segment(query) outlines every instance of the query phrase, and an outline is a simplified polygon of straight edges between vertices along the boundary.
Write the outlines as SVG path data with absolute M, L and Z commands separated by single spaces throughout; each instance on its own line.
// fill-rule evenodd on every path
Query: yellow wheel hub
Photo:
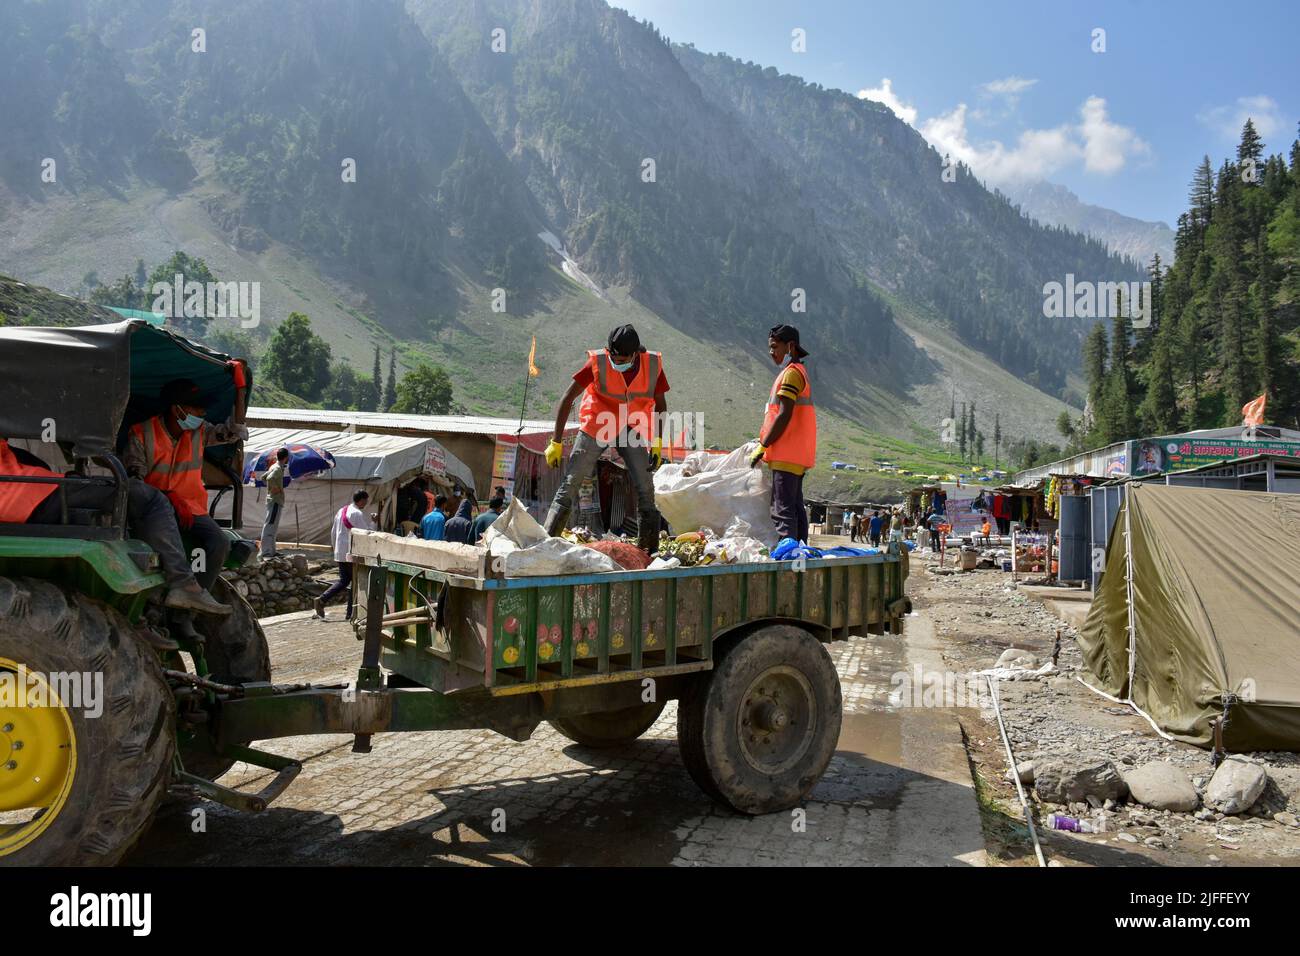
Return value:
M 0 657 L 0 857 L 15 852 L 34 840 L 51 825 L 63 806 L 71 789 L 76 767 L 75 733 L 70 715 L 45 678 L 6 658 Z

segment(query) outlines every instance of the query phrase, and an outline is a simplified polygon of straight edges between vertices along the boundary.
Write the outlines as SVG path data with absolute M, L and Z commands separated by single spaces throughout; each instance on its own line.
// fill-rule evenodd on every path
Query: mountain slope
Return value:
M 1087 327 L 1080 322 L 1044 318 L 1042 286 L 1071 272 L 1080 277 L 1129 281 L 1140 278 L 1132 264 L 1109 254 L 1101 243 L 1059 228 L 1044 228 L 1024 218 L 1003 198 L 985 189 L 964 167 L 945 178 L 942 159 L 917 132 L 883 106 L 720 54 L 709 55 L 679 44 L 674 51 L 709 100 L 736 112 L 758 144 L 778 160 L 836 238 L 844 256 L 874 282 L 947 322 L 967 344 L 1046 392 L 1064 397 L 1069 374 L 1079 367 L 1079 347 Z
M 448 61 L 584 270 L 606 284 L 626 285 L 638 301 L 697 337 L 761 354 L 769 326 L 785 320 L 799 324 L 841 388 L 827 392 L 827 401 L 846 411 L 869 411 L 855 396 L 872 385 L 896 391 L 926 368 L 894 325 L 888 308 L 855 276 L 795 184 L 754 142 L 733 114 L 704 98 L 664 40 L 647 26 L 597 0 L 410 0 L 407 7 Z M 863 357 L 882 353 L 893 358 L 868 384 L 858 374 Z M 487 41 L 495 27 L 505 29 L 507 52 L 493 52 Z M 791 312 L 795 289 L 806 295 L 806 312 Z
M 1065 227 L 1101 240 L 1115 254 L 1130 258 L 1143 265 L 1150 263 L 1153 255 L 1159 254 L 1163 263 L 1170 264 L 1174 257 L 1174 232 L 1166 223 L 1135 219 L 1107 208 L 1085 203 L 1065 186 L 1041 181 L 1005 184 L 999 188 L 1028 216 L 1045 224 Z

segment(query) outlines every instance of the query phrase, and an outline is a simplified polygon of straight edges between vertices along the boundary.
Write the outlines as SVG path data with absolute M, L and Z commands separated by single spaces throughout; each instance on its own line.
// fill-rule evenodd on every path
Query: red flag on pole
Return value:
M 1243 427 L 1253 427 L 1263 425 L 1266 405 L 1266 393 L 1252 400 L 1242 407 L 1243 421 Z

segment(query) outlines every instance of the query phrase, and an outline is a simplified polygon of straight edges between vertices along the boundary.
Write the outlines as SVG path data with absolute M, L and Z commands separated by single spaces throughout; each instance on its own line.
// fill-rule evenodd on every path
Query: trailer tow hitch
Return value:
M 274 771 L 275 775 L 263 789 L 256 793 L 247 793 L 230 788 L 189 773 L 181 769 L 177 774 L 178 782 L 170 788 L 173 793 L 194 794 L 243 812 L 260 812 L 285 791 L 302 770 L 302 765 L 299 761 L 239 745 L 230 745 L 222 749 L 224 754 L 242 762 Z

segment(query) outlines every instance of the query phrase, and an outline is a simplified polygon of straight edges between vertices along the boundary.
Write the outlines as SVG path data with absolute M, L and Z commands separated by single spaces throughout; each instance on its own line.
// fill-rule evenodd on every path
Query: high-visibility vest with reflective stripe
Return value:
M 207 495 L 203 485 L 202 472 L 204 446 L 201 429 L 184 430 L 178 440 L 173 440 L 160 416 L 156 416 L 131 427 L 131 434 L 142 441 L 148 470 L 144 477 L 145 482 L 166 494 L 174 492 L 191 507 L 194 514 L 206 514 L 208 510 Z
M 763 460 L 769 462 L 782 462 L 798 465 L 806 469 L 814 466 L 816 451 L 816 418 L 809 376 L 803 363 L 792 362 L 778 372 L 772 387 L 767 405 L 762 434 L 766 433 L 779 412 L 781 407 L 778 390 L 787 368 L 795 368 L 802 374 L 804 384 L 803 389 L 795 400 L 792 416 L 781 436 L 765 450 Z
M 617 441 L 622 429 L 626 427 L 648 443 L 650 439 L 655 401 L 654 391 L 662 366 L 662 354 L 657 352 L 639 353 L 637 370 L 631 382 L 627 382 L 623 374 L 612 367 L 607 352 L 602 349 L 588 352 L 593 381 L 586 388 L 579 411 L 581 431 L 599 440 L 611 443 Z
M 33 512 L 58 486 L 54 484 L 20 482 L 0 482 L 0 523 L 25 523 Z M 44 477 L 63 477 L 58 473 L 43 467 L 28 465 L 19 461 L 6 440 L 0 438 L 0 475 Z

